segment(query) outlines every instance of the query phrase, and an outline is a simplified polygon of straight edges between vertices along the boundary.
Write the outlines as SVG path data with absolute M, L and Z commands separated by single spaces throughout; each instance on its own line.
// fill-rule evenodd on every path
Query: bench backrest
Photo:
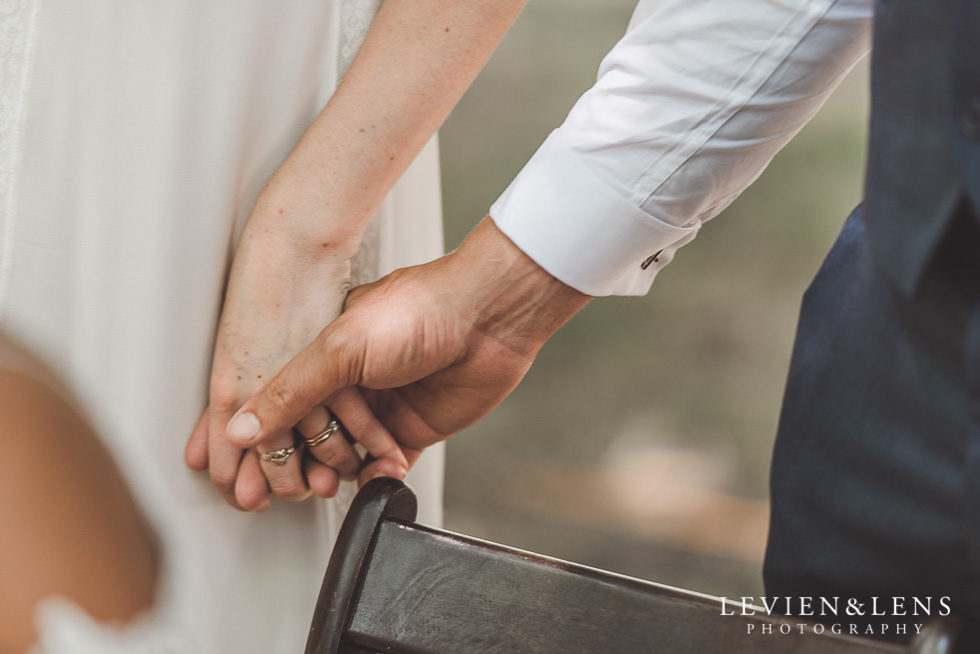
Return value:
M 394 479 L 377 479 L 365 485 L 356 498 L 342 528 L 327 571 L 305 654 L 396 653 L 414 654 L 575 653 L 661 652 L 673 654 L 745 653 L 856 654 L 889 653 L 944 654 L 951 650 L 952 628 L 949 623 L 931 623 L 909 647 L 799 628 L 801 620 L 764 614 L 741 616 L 740 606 L 728 607 L 723 618 L 720 599 L 590 568 L 415 524 L 416 501 L 411 489 Z

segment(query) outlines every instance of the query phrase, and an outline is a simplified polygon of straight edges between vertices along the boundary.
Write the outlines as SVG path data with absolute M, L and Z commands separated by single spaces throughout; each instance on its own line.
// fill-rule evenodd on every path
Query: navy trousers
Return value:
M 771 481 L 772 518 L 764 570 L 767 596 L 869 598 L 874 597 L 949 597 L 953 612 L 972 625 L 980 620 L 980 226 L 965 201 L 926 269 L 913 296 L 902 294 L 875 265 L 859 207 L 850 217 L 804 299 L 774 454 Z M 922 622 L 921 617 L 864 617 L 865 622 Z

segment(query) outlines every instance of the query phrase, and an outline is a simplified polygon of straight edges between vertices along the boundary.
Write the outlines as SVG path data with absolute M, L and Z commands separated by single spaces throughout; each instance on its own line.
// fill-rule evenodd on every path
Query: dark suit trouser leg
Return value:
M 936 600 L 947 595 L 954 611 L 973 621 L 980 619 L 980 230 L 970 211 L 961 209 L 912 298 L 903 296 L 875 267 L 868 248 L 868 235 L 858 210 L 852 215 L 805 296 L 774 453 L 771 481 L 772 519 L 764 571 L 767 596 L 862 597 L 933 597 L 933 614 L 940 610 Z M 889 617 L 867 621 L 922 623 L 921 616 Z

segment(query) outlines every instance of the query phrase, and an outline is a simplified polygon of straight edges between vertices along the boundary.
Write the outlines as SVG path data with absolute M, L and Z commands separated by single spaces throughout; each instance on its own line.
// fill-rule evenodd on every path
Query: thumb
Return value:
M 337 330 L 332 324 L 273 376 L 254 396 L 243 404 L 228 424 L 225 434 L 231 443 L 242 448 L 249 448 L 287 432 L 314 408 L 340 389 L 357 383 L 352 371 L 361 370 L 363 347 L 348 340 L 337 338 Z

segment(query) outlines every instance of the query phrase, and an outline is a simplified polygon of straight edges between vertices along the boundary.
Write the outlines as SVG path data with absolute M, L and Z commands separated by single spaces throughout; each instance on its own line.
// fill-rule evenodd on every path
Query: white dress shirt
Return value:
M 580 98 L 561 127 L 554 131 L 489 211 L 497 226 L 522 250 L 558 279 L 591 296 L 646 294 L 658 270 L 665 266 L 679 247 L 693 240 L 702 223 L 717 215 L 760 175 L 776 153 L 805 125 L 856 62 L 871 49 L 872 0 L 641 0 L 625 36 L 602 62 L 596 85 Z

